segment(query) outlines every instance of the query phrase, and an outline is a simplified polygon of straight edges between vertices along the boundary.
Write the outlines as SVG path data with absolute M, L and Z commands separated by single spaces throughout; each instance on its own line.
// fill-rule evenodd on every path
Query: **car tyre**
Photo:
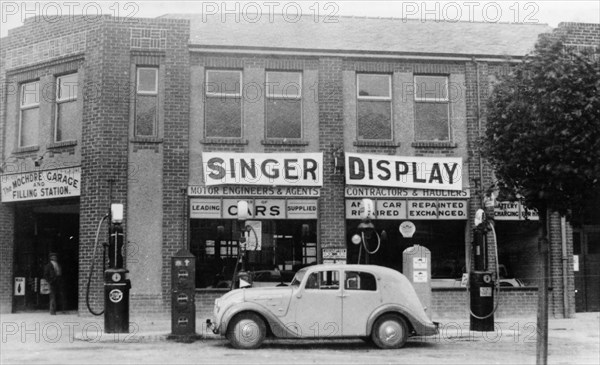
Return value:
M 226 335 L 227 338 L 234 348 L 239 349 L 254 349 L 259 347 L 265 339 L 266 333 L 266 326 L 262 318 L 254 313 L 241 313 L 233 318 L 228 327 Z
M 381 349 L 397 349 L 404 346 L 408 338 L 408 327 L 405 320 L 401 317 L 396 315 L 384 315 L 377 319 L 374 324 L 371 336 L 374 343 Z

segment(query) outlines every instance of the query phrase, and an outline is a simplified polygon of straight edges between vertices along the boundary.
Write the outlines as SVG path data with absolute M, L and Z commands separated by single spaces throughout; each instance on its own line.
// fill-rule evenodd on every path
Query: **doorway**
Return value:
M 79 201 L 63 201 L 47 203 L 49 202 L 21 203 L 16 207 L 15 222 L 14 277 L 24 282 L 25 288 L 21 295 L 13 295 L 13 311 L 49 310 L 49 298 L 47 287 L 42 279 L 45 265 L 49 262 L 48 257 L 51 252 L 57 253 L 63 276 L 65 308 L 58 309 L 65 311 L 78 309 L 79 245 Z
M 573 234 L 573 245 L 574 263 L 576 312 L 591 312 L 600 311 L 600 287 L 598 283 L 600 280 L 600 226 L 584 226 L 574 229 Z

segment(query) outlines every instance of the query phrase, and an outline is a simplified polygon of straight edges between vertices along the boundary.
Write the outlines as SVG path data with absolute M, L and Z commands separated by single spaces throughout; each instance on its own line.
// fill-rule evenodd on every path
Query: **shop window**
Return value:
M 242 75 L 241 71 L 216 70 L 209 70 L 206 72 L 205 95 L 205 134 L 207 138 L 242 138 L 242 92 L 241 88 L 242 82 Z
M 442 76 L 419 75 L 414 77 L 415 87 L 415 94 L 414 98 L 415 102 L 415 141 L 448 141 L 450 136 L 449 125 L 449 108 L 448 85 L 448 77 Z
M 301 73 L 297 72 L 267 72 L 266 77 L 266 138 L 302 138 L 302 102 Z
M 20 111 L 18 139 L 18 146 L 23 147 L 36 146 L 39 142 L 39 137 L 38 133 L 39 129 L 39 118 L 40 94 L 39 81 L 33 81 L 35 82 L 26 83 L 21 85 L 20 102 Z
M 78 86 L 78 73 L 73 73 L 56 78 L 56 102 L 54 138 L 55 142 L 68 141 L 77 139 L 78 133 L 80 114 L 77 106 Z
M 137 70 L 137 78 L 135 108 L 135 117 L 134 134 L 138 137 L 156 137 L 158 126 L 158 68 L 140 67 Z
M 377 290 L 375 277 L 371 273 L 352 271 L 347 271 L 345 274 L 345 281 L 344 288 L 347 290 L 354 290 L 375 291 Z
M 357 264 L 360 256 L 361 265 L 367 263 L 387 267 L 402 272 L 403 252 L 414 244 L 418 244 L 430 250 L 431 254 L 432 279 L 460 279 L 465 268 L 465 229 L 466 221 L 452 220 L 412 220 L 416 227 L 416 231 L 413 238 L 403 238 L 398 229 L 400 221 L 392 220 L 376 220 L 375 227 L 379 234 L 385 230 L 387 239 L 381 243 L 377 250 L 377 238 L 374 236 L 367 240 L 367 248 L 374 254 L 366 254 L 365 248 L 354 244 L 350 241 L 353 235 L 359 233 L 357 228 L 361 220 L 347 220 L 347 264 Z
M 256 281 L 260 281 L 260 286 L 275 286 L 282 283 L 289 284 L 295 271 L 303 267 L 316 263 L 316 220 L 260 220 L 260 232 L 256 232 L 260 240 L 260 250 L 248 250 L 243 258 L 246 270 L 252 273 Z M 229 288 L 238 257 L 240 244 L 240 221 L 232 219 L 191 219 L 191 251 L 197 258 L 197 272 L 196 283 L 198 288 Z
M 391 95 L 391 76 L 382 74 L 357 74 L 357 90 L 358 140 L 392 140 Z

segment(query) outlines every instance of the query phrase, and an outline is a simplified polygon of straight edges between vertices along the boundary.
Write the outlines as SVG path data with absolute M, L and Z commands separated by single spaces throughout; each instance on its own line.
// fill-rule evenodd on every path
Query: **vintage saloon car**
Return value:
M 429 319 L 411 284 L 405 276 L 392 269 L 371 265 L 329 265 L 313 265 L 299 270 L 289 286 L 280 287 L 235 289 L 215 300 L 214 315 L 216 321 L 206 320 L 213 333 L 224 335 L 235 348 L 251 349 L 259 347 L 266 336 L 281 338 L 343 338 L 354 337 L 372 341 L 380 348 L 401 348 L 410 335 L 437 335 L 437 325 Z

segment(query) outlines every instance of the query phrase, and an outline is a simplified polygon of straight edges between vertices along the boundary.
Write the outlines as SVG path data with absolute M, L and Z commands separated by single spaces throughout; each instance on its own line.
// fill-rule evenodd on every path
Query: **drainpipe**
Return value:
M 570 311 L 569 305 L 568 290 L 568 276 L 567 278 L 568 270 L 567 242 L 566 231 L 566 217 L 561 217 L 561 234 L 562 256 L 563 292 L 563 306 L 564 318 L 568 318 Z

